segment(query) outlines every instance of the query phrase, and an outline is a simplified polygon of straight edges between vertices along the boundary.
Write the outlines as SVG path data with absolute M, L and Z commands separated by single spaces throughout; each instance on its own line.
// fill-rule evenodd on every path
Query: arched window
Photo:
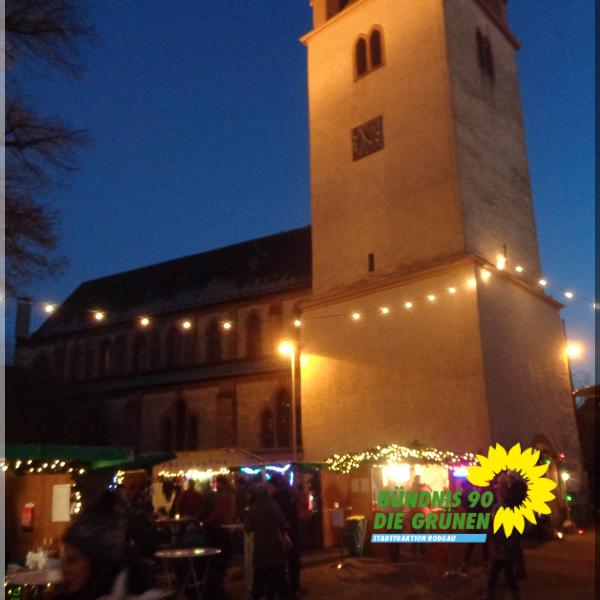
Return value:
M 176 409 L 176 433 L 175 446 L 177 450 L 185 450 L 186 423 L 187 410 L 185 402 L 183 398 L 179 397 L 177 400 Z
M 86 346 L 84 358 L 84 377 L 87 381 L 94 377 L 95 353 L 95 348 L 93 342 L 88 342 Z
M 476 40 L 478 60 L 481 71 L 491 79 L 494 80 L 495 76 L 495 70 L 491 44 L 488 36 L 484 35 L 478 27 L 476 30 Z
M 221 331 L 217 319 L 212 319 L 207 328 L 206 339 L 207 337 L 207 362 L 212 363 L 220 362 L 222 358 Z
M 124 375 L 127 371 L 127 350 L 126 345 L 127 341 L 125 335 L 121 334 L 116 337 L 114 344 L 114 350 L 113 371 L 115 375 Z
M 365 39 L 362 36 L 356 43 L 355 57 L 356 65 L 356 73 L 358 77 L 359 77 L 367 73 L 368 68 L 367 49 L 367 44 Z
M 382 39 L 381 32 L 379 29 L 375 29 L 371 32 L 370 39 L 370 48 L 371 68 L 375 68 L 383 64 Z
M 181 332 L 174 324 L 169 330 L 166 337 L 165 350 L 165 363 L 167 368 L 172 368 L 180 366 L 181 360 Z
M 40 351 L 36 356 L 33 362 L 32 369 L 34 376 L 42 381 L 47 381 L 53 377 L 52 368 L 51 362 L 48 355 L 45 351 Z
M 261 414 L 261 448 L 273 448 L 275 443 L 274 428 L 274 420 L 273 411 L 265 407 Z
M 276 422 L 277 444 L 280 447 L 291 447 L 291 405 L 289 393 L 285 390 L 280 390 L 277 394 L 275 399 L 276 415 Z
M 138 333 L 134 339 L 132 347 L 132 373 L 140 373 L 146 370 L 147 364 L 147 340 L 146 335 L 142 333 Z
M 246 358 L 256 358 L 262 355 L 262 326 L 260 317 L 257 312 L 253 311 L 248 315 L 246 322 Z
M 110 339 L 104 339 L 100 344 L 99 354 L 98 359 L 98 377 L 101 378 L 110 376 L 112 368 L 112 352 L 111 343 Z
M 81 347 L 80 347 L 79 343 L 74 343 L 69 346 L 67 365 L 67 381 L 76 381 L 81 379 L 82 363 Z
M 170 417 L 163 417 L 161 421 L 161 444 L 163 451 L 167 452 L 173 450 L 172 427 L 172 421 Z
M 152 371 L 156 371 L 160 369 L 160 331 L 156 329 L 152 331 L 150 338 L 149 359 L 149 369 Z
M 198 420 L 196 416 L 191 416 L 188 421 L 188 435 L 187 444 L 189 450 L 196 450 L 198 446 Z

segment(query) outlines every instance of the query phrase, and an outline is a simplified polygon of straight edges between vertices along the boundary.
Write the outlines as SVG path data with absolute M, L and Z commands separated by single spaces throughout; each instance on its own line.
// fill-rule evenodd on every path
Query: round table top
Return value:
M 160 550 L 155 553 L 155 557 L 165 559 L 202 558 L 217 555 L 221 553 L 221 549 L 208 547 L 198 547 L 194 548 L 190 548 L 170 549 Z
M 45 586 L 58 583 L 62 580 L 62 575 L 60 569 L 43 569 L 45 570 L 25 571 L 21 571 L 5 575 L 5 581 L 8 585 L 23 586 Z

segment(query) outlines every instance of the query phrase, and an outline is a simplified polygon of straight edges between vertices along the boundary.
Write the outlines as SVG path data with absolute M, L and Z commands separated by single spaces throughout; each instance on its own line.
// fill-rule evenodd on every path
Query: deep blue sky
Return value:
M 80 281 L 307 224 L 310 219 L 306 71 L 305 50 L 297 39 L 310 28 L 309 0 L 258 0 L 165 2 L 161 0 L 128 3 L 111 0 L 93 2 L 91 17 L 99 36 L 86 53 L 87 69 L 80 83 L 61 78 L 28 83 L 41 109 L 64 116 L 75 127 L 90 130 L 95 145 L 81 153 L 81 169 L 52 200 L 62 215 L 62 252 L 70 259 L 70 267 L 59 280 L 42 282 L 30 290 L 34 298 L 62 301 Z M 519 54 L 522 97 L 537 219 L 544 267 L 547 277 L 591 298 L 594 292 L 594 0 L 509 1 L 511 27 L 524 46 Z M 591 373 L 593 311 L 589 305 L 574 303 L 564 312 L 571 337 L 586 340 L 589 359 L 575 369 Z

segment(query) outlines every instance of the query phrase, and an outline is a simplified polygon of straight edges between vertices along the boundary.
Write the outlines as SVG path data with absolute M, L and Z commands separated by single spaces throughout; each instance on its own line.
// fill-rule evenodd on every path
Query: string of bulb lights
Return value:
M 506 272 L 521 277 L 526 283 L 541 290 L 554 289 L 558 290 L 566 301 L 583 302 L 594 310 L 600 310 L 600 303 L 578 293 L 573 290 L 551 282 L 545 277 L 533 280 L 527 278 L 525 268 L 517 263 L 511 267 L 504 255 L 498 255 L 495 265 L 484 266 L 479 269 L 479 277 L 485 284 L 493 275 L 493 271 Z M 390 315 L 397 307 L 384 305 L 355 310 L 350 313 L 335 313 L 300 319 L 295 317 L 291 324 L 296 328 L 300 328 L 305 320 L 318 320 L 336 318 L 349 318 L 355 322 L 359 322 L 370 313 L 376 313 L 384 317 Z M 443 289 L 432 291 L 424 296 L 407 299 L 399 308 L 405 311 L 411 311 L 421 302 L 432 304 L 436 303 L 443 295 L 454 296 L 458 294 L 463 286 L 458 284 Z M 99 324 L 107 322 L 109 315 L 107 311 L 100 308 L 96 309 L 80 308 L 48 302 L 41 302 L 43 312 L 49 316 L 55 313 L 58 309 L 65 310 L 83 311 L 89 313 L 91 321 Z M 149 328 L 158 317 L 144 314 L 135 318 L 136 322 L 141 329 Z M 179 326 L 184 332 L 193 329 L 193 323 L 191 319 L 185 318 L 179 321 Z M 234 329 L 234 321 L 230 319 L 224 319 L 219 322 L 222 330 L 227 331 Z M 477 277 L 470 277 L 465 284 L 468 289 L 475 289 L 477 285 Z

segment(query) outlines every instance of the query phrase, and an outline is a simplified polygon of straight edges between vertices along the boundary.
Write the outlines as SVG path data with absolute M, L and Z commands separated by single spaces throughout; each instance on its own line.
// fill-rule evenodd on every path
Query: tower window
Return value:
M 368 271 L 370 272 L 374 272 L 375 268 L 375 255 L 371 252 L 368 256 Z
M 359 78 L 384 64 L 384 57 L 383 34 L 381 27 L 377 26 L 372 28 L 369 36 L 361 35 L 357 41 L 355 47 L 355 67 L 356 77 Z
M 367 48 L 367 44 L 365 39 L 361 37 L 356 44 L 356 72 L 358 77 L 359 77 L 367 73 L 368 67 Z
M 382 54 L 381 33 L 378 29 L 374 29 L 371 34 L 370 39 L 371 68 L 374 68 L 382 64 Z
M 483 34 L 479 28 L 476 29 L 476 39 L 478 59 L 481 72 L 492 80 L 495 78 L 495 72 L 493 56 L 491 45 L 489 37 Z

